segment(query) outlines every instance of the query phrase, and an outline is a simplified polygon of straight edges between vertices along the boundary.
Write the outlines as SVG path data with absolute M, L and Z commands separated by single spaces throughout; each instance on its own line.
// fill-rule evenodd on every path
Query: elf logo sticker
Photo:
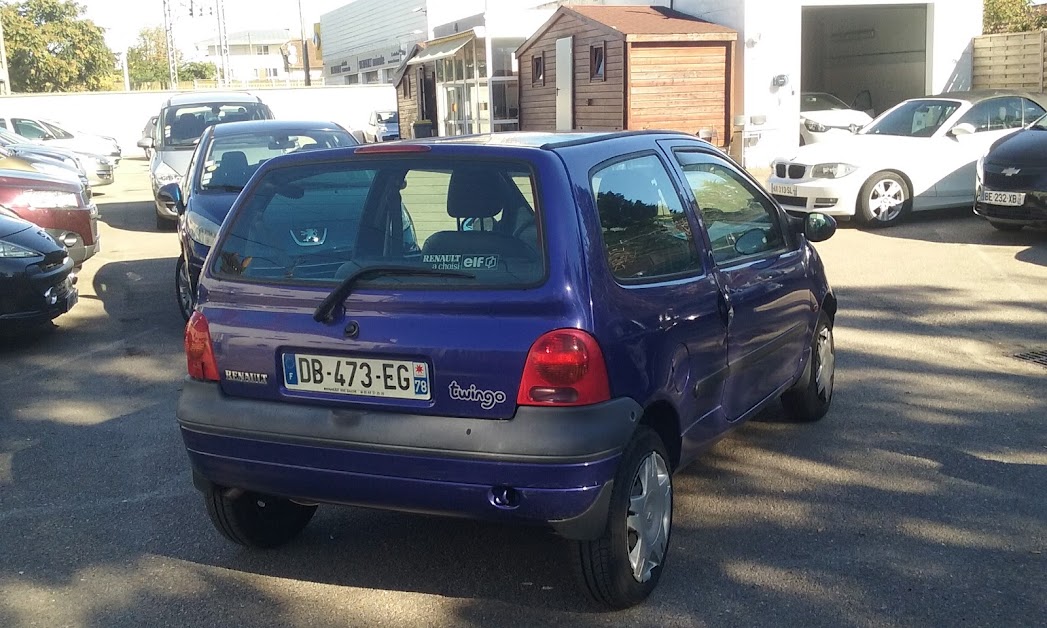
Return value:
M 423 263 L 428 264 L 435 270 L 492 270 L 497 269 L 500 259 L 498 255 L 469 255 L 443 254 L 439 255 L 427 254 L 422 257 Z

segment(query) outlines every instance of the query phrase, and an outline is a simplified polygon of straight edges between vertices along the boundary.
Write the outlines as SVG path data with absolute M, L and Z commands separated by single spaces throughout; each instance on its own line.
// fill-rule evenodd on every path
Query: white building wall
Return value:
M 398 66 L 399 57 L 394 54 L 398 49 L 407 50 L 416 42 L 427 39 L 427 15 L 429 2 L 425 0 L 358 0 L 319 17 L 325 65 L 325 76 L 331 77 L 330 66 L 339 64 L 342 60 L 351 59 L 349 74 L 360 74 L 377 70 L 383 71 Z M 357 67 L 356 55 L 373 53 L 386 59 L 386 64 L 364 69 Z M 415 11 L 419 7 L 426 11 Z M 336 81 L 340 75 L 333 75 Z
M 981 34 L 982 0 L 675 0 L 674 6 L 677 10 L 739 30 L 744 59 L 741 70 L 744 95 L 742 106 L 736 108 L 747 118 L 746 135 L 757 141 L 745 150 L 744 160 L 746 167 L 765 168 L 774 159 L 795 150 L 798 146 L 799 92 L 802 79 L 801 33 L 803 7 L 826 6 L 879 6 L 913 4 L 928 4 L 928 39 L 927 92 L 933 93 L 951 89 L 968 89 L 971 81 L 970 43 L 973 37 Z M 773 87 L 773 78 L 779 75 L 789 76 L 789 83 L 783 88 Z

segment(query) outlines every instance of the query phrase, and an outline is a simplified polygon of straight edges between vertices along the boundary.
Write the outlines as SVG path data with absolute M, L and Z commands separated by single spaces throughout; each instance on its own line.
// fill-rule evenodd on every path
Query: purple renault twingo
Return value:
M 609 134 L 505 134 L 390 144 L 286 155 L 265 162 L 236 202 L 204 266 L 196 311 L 186 329 L 188 376 L 176 412 L 195 478 L 216 529 L 235 543 L 268 548 L 290 541 L 307 525 L 318 504 L 344 504 L 547 526 L 572 542 L 586 591 L 602 605 L 620 609 L 644 601 L 661 577 L 670 540 L 673 505 L 672 475 L 723 435 L 779 398 L 796 421 L 818 420 L 832 400 L 835 359 L 832 330 L 837 304 L 812 243 L 832 237 L 836 222 L 822 214 L 790 217 L 735 163 L 705 142 L 683 134 L 644 132 Z M 412 219 L 423 252 L 405 250 L 401 220 Z

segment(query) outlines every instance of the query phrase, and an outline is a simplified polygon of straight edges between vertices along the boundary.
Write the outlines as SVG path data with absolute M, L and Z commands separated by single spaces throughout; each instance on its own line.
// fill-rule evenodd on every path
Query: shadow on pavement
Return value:
M 99 220 L 116 229 L 127 231 L 156 233 L 161 231 L 156 228 L 155 206 L 152 201 L 141 201 L 139 202 L 129 202 L 99 203 Z

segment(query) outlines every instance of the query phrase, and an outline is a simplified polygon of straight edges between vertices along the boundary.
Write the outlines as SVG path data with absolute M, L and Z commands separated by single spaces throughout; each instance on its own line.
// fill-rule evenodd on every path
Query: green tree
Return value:
M 83 18 L 84 7 L 71 0 L 23 0 L 0 7 L 7 51 L 12 90 L 18 92 L 46 92 L 99 90 L 108 86 L 115 71 L 115 56 L 105 43 L 103 30 L 90 20 Z
M 141 29 L 135 44 L 128 49 L 128 71 L 131 84 L 138 85 L 160 83 L 170 88 L 169 79 L 168 53 L 166 36 L 163 28 L 158 26 Z M 184 62 L 181 51 L 175 50 L 175 59 L 178 66 L 178 77 L 181 82 L 196 79 L 209 80 L 216 79 L 217 67 L 211 62 Z
M 983 29 L 983 34 L 991 34 L 1028 31 L 1033 30 L 1039 26 L 1030 9 L 1030 0 L 984 0 Z

